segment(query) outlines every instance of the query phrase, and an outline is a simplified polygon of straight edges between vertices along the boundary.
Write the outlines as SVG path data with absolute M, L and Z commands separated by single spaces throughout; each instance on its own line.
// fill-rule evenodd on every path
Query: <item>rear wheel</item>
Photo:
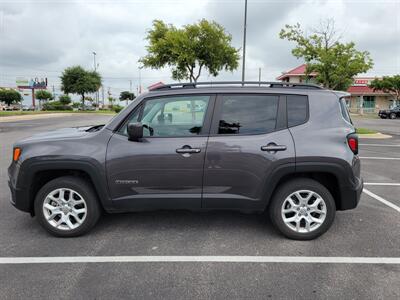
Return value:
M 283 234 L 290 239 L 303 240 L 310 240 L 318 237 L 327 231 L 332 224 L 335 216 L 336 210 L 334 199 L 328 190 L 322 185 L 314 180 L 306 178 L 301 178 L 290 181 L 280 186 L 274 195 L 269 210 L 271 220 L 275 227 Z
M 100 215 L 100 208 L 95 194 L 90 184 L 83 179 L 67 176 L 54 179 L 43 186 L 38 193 L 35 200 L 35 213 L 39 222 L 47 231 L 56 236 L 65 237 L 73 237 L 85 234 L 95 225 Z
M 389 114 L 390 119 L 396 119 L 396 114 L 394 113 L 390 113 L 390 116 Z

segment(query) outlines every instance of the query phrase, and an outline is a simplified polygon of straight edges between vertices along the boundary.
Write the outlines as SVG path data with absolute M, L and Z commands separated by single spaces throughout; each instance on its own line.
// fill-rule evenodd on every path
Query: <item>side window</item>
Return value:
M 291 127 L 299 125 L 305 122 L 306 122 L 308 115 L 308 100 L 307 96 L 297 95 L 287 95 L 287 111 L 288 127 Z
M 279 98 L 278 96 L 263 95 L 226 95 L 222 97 L 221 114 L 219 120 L 218 134 L 260 134 L 274 131 L 276 126 L 278 102 Z
M 191 95 L 187 96 L 170 97 L 151 99 L 145 102 L 141 121 L 144 126 L 144 137 L 155 136 L 159 137 L 178 136 L 190 136 L 200 134 L 203 126 L 204 120 L 210 97 L 211 96 L 196 96 Z
M 137 106 L 134 111 L 128 118 L 125 122 L 124 125 L 119 128 L 118 132 L 122 134 L 127 136 L 127 128 L 128 124 L 135 123 L 139 122 L 139 117 L 141 109 L 141 104 L 138 108 Z

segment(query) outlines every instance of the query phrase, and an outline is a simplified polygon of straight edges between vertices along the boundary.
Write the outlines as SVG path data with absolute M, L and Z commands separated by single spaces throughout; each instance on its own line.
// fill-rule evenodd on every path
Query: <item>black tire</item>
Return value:
M 389 118 L 392 119 L 396 119 L 396 114 L 394 113 L 390 113 Z
M 335 202 L 330 192 L 323 185 L 316 181 L 308 178 L 300 178 L 298 179 L 294 179 L 279 186 L 273 197 L 269 207 L 269 216 L 275 228 L 288 238 L 298 240 L 311 240 L 320 236 L 330 228 L 335 218 L 336 208 Z M 308 190 L 316 193 L 321 196 L 325 203 L 326 209 L 326 214 L 325 219 L 321 225 L 313 231 L 307 232 L 298 232 L 290 228 L 284 221 L 282 215 L 282 207 L 287 197 L 293 193 L 300 190 Z
M 41 226 L 54 236 L 63 237 L 75 237 L 80 236 L 90 231 L 97 222 L 101 214 L 101 209 L 96 195 L 90 183 L 89 183 L 83 178 L 68 176 L 60 177 L 50 181 L 43 186 L 39 191 L 36 196 L 34 204 L 34 208 L 36 217 Z M 83 197 L 86 205 L 86 216 L 81 225 L 74 229 L 66 230 L 59 229 L 51 225 L 46 219 L 43 210 L 43 203 L 49 193 L 60 188 L 64 188 L 73 190 Z

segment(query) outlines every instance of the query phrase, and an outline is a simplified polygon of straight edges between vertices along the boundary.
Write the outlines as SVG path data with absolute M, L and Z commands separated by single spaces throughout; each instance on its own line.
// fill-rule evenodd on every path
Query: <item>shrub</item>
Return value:
M 59 102 L 65 105 L 69 104 L 71 103 L 71 99 L 69 95 L 63 94 L 65 95 L 60 95 L 59 98 Z
M 46 111 L 50 111 L 67 110 L 72 110 L 74 109 L 70 106 L 62 103 L 63 102 L 57 101 L 50 101 L 52 102 L 44 103 L 42 109 L 42 110 Z
M 113 110 L 117 113 L 119 113 L 123 108 L 123 106 L 116 104 L 117 105 L 113 105 L 112 110 Z

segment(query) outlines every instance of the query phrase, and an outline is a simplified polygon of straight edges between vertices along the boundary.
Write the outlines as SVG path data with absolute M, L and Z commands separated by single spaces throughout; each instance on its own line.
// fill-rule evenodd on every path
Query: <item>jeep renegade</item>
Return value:
M 140 96 L 105 125 L 64 129 L 33 136 L 15 143 L 12 161 L 8 171 L 12 205 L 34 216 L 45 229 L 56 236 L 68 237 L 81 235 L 87 232 L 95 225 L 103 211 L 111 213 L 118 212 L 166 209 L 207 210 L 236 210 L 246 212 L 268 212 L 273 225 L 288 238 L 303 240 L 316 238 L 328 230 L 334 219 L 337 210 L 353 209 L 357 206 L 363 186 L 358 155 L 358 139 L 345 104 L 345 93 L 327 90 L 310 84 L 255 82 L 221 82 L 161 85 Z

